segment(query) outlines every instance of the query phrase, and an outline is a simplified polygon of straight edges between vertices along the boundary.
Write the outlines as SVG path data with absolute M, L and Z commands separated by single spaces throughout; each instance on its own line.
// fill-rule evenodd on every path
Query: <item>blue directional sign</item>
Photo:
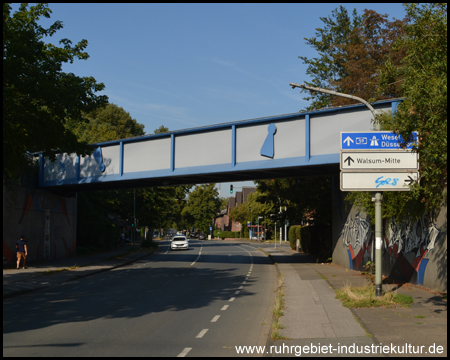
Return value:
M 341 150 L 404 150 L 399 146 L 402 141 L 401 136 L 389 131 L 372 131 L 368 132 L 341 132 L 341 136 L 340 140 Z M 412 143 L 408 143 L 406 149 L 412 149 L 414 143 L 417 143 L 418 132 L 413 132 L 414 139 Z

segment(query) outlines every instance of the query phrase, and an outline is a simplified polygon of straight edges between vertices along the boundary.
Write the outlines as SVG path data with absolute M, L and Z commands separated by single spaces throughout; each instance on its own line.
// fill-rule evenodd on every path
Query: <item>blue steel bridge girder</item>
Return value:
M 307 176 L 339 173 L 340 151 L 340 131 L 370 131 L 373 125 L 371 122 L 372 114 L 363 104 L 356 105 L 247 120 L 126 139 L 94 144 L 95 150 L 92 156 L 83 157 L 61 152 L 57 153 L 57 160 L 53 163 L 38 153 L 32 155 L 39 157 L 40 168 L 38 184 L 40 188 L 64 191 L 76 191 L 204 183 L 211 182 L 224 182 L 298 176 Z M 389 100 L 372 104 L 377 111 L 395 111 L 399 100 Z

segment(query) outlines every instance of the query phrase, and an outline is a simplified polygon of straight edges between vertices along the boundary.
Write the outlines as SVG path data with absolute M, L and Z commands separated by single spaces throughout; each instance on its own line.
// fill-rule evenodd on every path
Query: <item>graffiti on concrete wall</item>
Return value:
M 434 249 L 436 242 L 441 231 L 436 225 L 424 215 L 415 222 L 407 221 L 398 224 L 393 218 L 384 222 L 385 233 L 384 238 L 387 252 L 390 256 L 392 268 L 395 275 L 405 281 L 410 281 L 415 274 L 417 277 L 416 284 L 422 284 L 428 261 L 426 254 Z M 353 217 L 349 216 L 342 229 L 340 235 L 344 245 L 347 249 L 350 269 L 360 269 L 369 260 L 373 260 L 373 255 L 370 251 L 373 240 L 373 233 L 371 230 L 370 219 L 358 213 Z
M 434 249 L 435 243 L 440 231 L 433 222 L 429 221 L 426 216 L 422 216 L 417 222 L 413 223 L 410 221 L 406 221 L 397 225 L 394 219 L 386 223 L 386 237 L 388 248 L 393 248 L 396 246 L 396 252 L 402 252 L 405 254 L 416 252 L 416 256 L 420 256 L 420 250 L 429 251 Z
M 364 258 L 370 257 L 370 252 L 372 233 L 370 225 L 370 217 L 364 217 L 359 212 L 353 217 L 349 216 L 341 231 L 340 236 L 343 240 L 343 244 L 348 248 L 349 262 L 351 269 L 358 269 Z
M 423 216 L 415 222 L 407 221 L 397 224 L 394 219 L 385 222 L 385 243 L 393 261 L 395 259 L 393 268 L 402 279 L 406 281 L 410 281 L 414 274 L 417 276 L 416 284 L 423 284 L 424 275 L 429 260 L 425 258 L 428 252 L 434 249 L 436 240 L 441 232 L 433 222 L 429 220 L 427 216 Z

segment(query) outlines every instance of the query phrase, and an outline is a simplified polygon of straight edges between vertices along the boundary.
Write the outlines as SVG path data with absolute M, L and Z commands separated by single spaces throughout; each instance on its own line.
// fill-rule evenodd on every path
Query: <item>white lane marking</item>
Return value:
M 240 293 L 240 291 L 236 291 L 235 294 L 236 295 Z
M 198 257 L 196 259 L 193 263 L 190 264 L 193 265 L 194 265 L 200 257 L 201 255 L 202 248 L 201 246 Z
M 198 338 L 202 338 L 206 333 L 209 329 L 204 329 L 195 337 Z
M 220 315 L 216 315 L 216 317 L 215 315 L 211 321 L 212 322 L 217 322 L 217 321 L 220 317 Z
M 248 280 L 250 278 L 246 277 L 245 280 Z
M 222 311 L 227 310 L 227 308 L 230 306 L 228 305 L 224 305 L 221 309 Z
M 176 356 L 179 357 L 185 357 L 190 350 L 192 350 L 192 348 L 188 348 L 190 347 L 186 348 L 178 355 Z
M 245 282 L 244 280 L 242 284 L 246 284 L 246 280 Z
M 229 300 L 230 302 L 234 301 L 235 297 L 231 297 Z
M 240 286 L 239 289 L 243 289 L 244 286 Z
M 176 278 L 173 278 L 163 284 L 163 286 L 174 280 Z

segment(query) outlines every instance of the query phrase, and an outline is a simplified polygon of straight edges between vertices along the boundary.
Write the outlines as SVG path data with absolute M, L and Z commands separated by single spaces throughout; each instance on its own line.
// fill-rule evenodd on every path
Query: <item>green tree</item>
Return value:
M 324 24 L 324 28 L 317 28 L 315 36 L 311 38 L 304 38 L 307 44 L 313 47 L 320 55 L 320 57 L 309 59 L 303 56 L 299 56 L 303 63 L 309 65 L 306 72 L 311 78 L 311 82 L 305 81 L 305 84 L 311 86 L 325 88 L 329 87 L 330 80 L 335 81 L 339 80 L 345 76 L 344 64 L 342 59 L 336 55 L 341 51 L 340 45 L 348 43 L 353 29 L 360 25 L 362 20 L 361 16 L 357 14 L 356 8 L 352 14 L 353 18 L 350 17 L 345 7 L 341 7 L 332 11 L 332 15 L 328 17 L 319 17 Z M 313 110 L 322 108 L 332 106 L 332 96 L 327 94 L 316 93 L 304 98 L 306 100 L 313 100 L 306 110 Z
M 394 43 L 392 56 L 396 56 L 399 52 L 407 51 L 400 65 L 388 60 L 380 70 L 380 85 L 378 90 L 380 93 L 387 92 L 395 83 L 399 88 L 404 100 L 398 107 L 394 116 L 386 114 L 380 117 L 383 128 L 400 134 L 403 139 L 411 140 L 412 131 L 419 131 L 419 141 L 414 150 L 419 154 L 420 183 L 413 185 L 410 192 L 385 192 L 383 198 L 383 217 L 394 217 L 398 220 L 419 217 L 426 213 L 432 218 L 436 218 L 446 200 L 447 186 L 447 4 L 434 3 L 425 5 L 409 4 L 404 5 L 411 22 L 405 25 L 404 31 L 405 35 Z M 370 200 L 370 194 L 362 193 L 350 193 L 347 199 L 374 217 Z
M 52 150 L 60 149 L 69 153 L 88 154 L 90 150 L 85 143 L 78 141 L 76 135 L 64 126 L 69 117 L 76 122 L 83 121 L 82 111 L 88 112 L 107 102 L 107 96 L 100 96 L 95 93 L 104 89 L 104 83 L 97 83 L 93 77 L 79 77 L 71 73 L 65 73 L 61 70 L 63 63 L 73 63 L 74 59 L 86 60 L 90 56 L 84 51 L 87 46 L 87 40 L 82 40 L 74 46 L 68 38 L 60 40 L 61 47 L 44 42 L 44 38 L 52 36 L 63 27 L 62 21 L 56 21 L 47 29 L 37 23 L 41 17 L 50 18 L 51 11 L 46 3 L 30 7 L 26 4 L 21 4 L 19 10 L 12 14 L 10 4 L 3 4 L 3 173 L 8 178 L 18 179 L 17 171 L 25 165 L 25 152 L 43 151 L 45 156 L 56 159 Z
M 384 126 L 396 131 L 405 139 L 411 139 L 412 131 L 419 131 L 419 141 L 415 150 L 419 153 L 420 172 L 421 182 L 412 188 L 410 196 L 423 206 L 426 211 L 434 217 L 438 214 L 443 203 L 446 199 L 447 185 L 447 3 L 433 3 L 431 4 L 404 4 L 406 11 L 412 20 L 405 28 L 406 35 L 396 42 L 395 50 L 406 48 L 406 55 L 400 67 L 394 68 L 392 63 L 387 63 L 383 70 L 383 82 L 380 90 L 387 88 L 394 82 L 399 82 L 405 100 L 399 105 L 398 110 L 393 117 L 384 118 Z
M 166 133 L 169 132 L 169 128 L 165 127 L 166 126 L 161 125 L 159 128 L 154 130 L 154 134 Z
M 358 15 L 355 8 L 352 19 L 344 7 L 332 11 L 332 17 L 320 18 L 324 23 L 324 27 L 316 29 L 316 37 L 305 39 L 307 44 L 311 45 L 321 56 L 311 59 L 304 57 L 299 57 L 308 66 L 307 73 L 313 80 L 304 84 L 337 91 L 347 94 L 355 95 L 370 101 L 396 97 L 400 94 L 397 84 L 393 84 L 383 93 L 377 92 L 377 87 L 380 80 L 379 69 L 388 60 L 397 66 L 404 57 L 404 48 L 402 47 L 393 55 L 392 46 L 396 39 L 401 38 L 404 32 L 403 25 L 407 23 L 408 19 L 388 21 L 388 15 L 382 15 L 372 10 L 365 10 L 363 15 Z M 321 93 L 313 93 L 304 100 L 313 100 L 307 110 L 319 109 L 325 107 L 347 105 L 355 102 L 352 100 Z
M 144 125 L 140 124 L 134 119 L 122 107 L 109 103 L 88 113 L 83 113 L 84 122 L 73 121 L 71 118 L 67 120 L 66 127 L 75 134 L 80 141 L 88 143 L 104 142 L 114 140 L 140 136 L 145 135 L 144 129 Z
M 220 209 L 221 202 L 218 196 L 218 191 L 215 187 L 214 183 L 209 184 L 196 185 L 193 191 L 189 193 L 188 202 L 182 211 L 182 216 L 193 221 L 194 227 L 202 231 L 207 232 L 212 224 L 212 220 L 216 217 Z
M 286 219 L 291 220 L 292 223 L 299 222 L 306 216 L 314 213 L 314 222 L 317 224 L 327 224 L 331 222 L 331 208 L 332 190 L 331 186 L 332 180 L 330 176 L 322 176 L 318 177 L 307 177 L 266 180 L 256 181 L 257 185 L 258 201 L 265 203 L 269 202 L 273 204 L 272 213 L 278 213 L 281 205 L 283 209 L 283 217 L 282 222 Z M 284 207 L 288 208 L 284 213 Z

